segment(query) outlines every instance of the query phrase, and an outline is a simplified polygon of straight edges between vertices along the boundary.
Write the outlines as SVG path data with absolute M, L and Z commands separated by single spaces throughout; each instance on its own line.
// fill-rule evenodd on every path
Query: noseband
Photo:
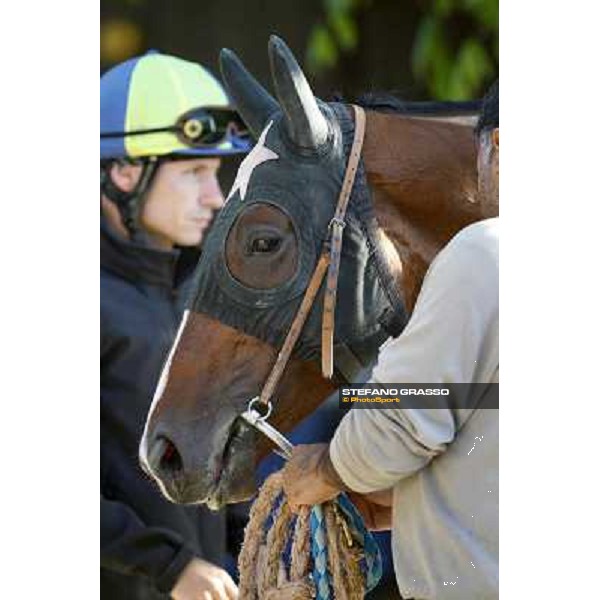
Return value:
M 330 379 L 333 374 L 333 346 L 335 322 L 335 312 L 343 233 L 346 224 L 345 217 L 360 159 L 365 134 L 365 112 L 360 106 L 352 105 L 355 117 L 354 136 L 342 185 L 334 214 L 328 225 L 328 234 L 325 238 L 320 256 L 298 309 L 273 367 L 259 395 L 250 400 L 246 412 L 242 415 L 245 420 L 270 438 L 287 455 L 291 449 L 289 442 L 278 431 L 266 422 L 273 409 L 271 399 L 277 385 L 281 378 L 322 283 L 327 272 L 327 279 L 324 297 L 321 333 L 321 365 L 323 377 Z M 257 404 L 262 404 L 266 412 L 262 414 L 253 407 Z

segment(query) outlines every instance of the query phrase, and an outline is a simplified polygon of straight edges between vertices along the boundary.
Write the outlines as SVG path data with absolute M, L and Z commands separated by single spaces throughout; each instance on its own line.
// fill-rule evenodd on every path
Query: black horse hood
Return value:
M 281 122 L 284 117 L 280 112 L 268 121 L 254 150 L 246 159 L 253 169 L 243 182 L 238 179 L 205 244 L 195 277 L 196 294 L 189 307 L 279 348 L 282 344 L 307 287 L 329 230 L 328 225 L 334 214 L 354 134 L 354 124 L 348 107 L 340 104 L 319 105 L 326 117 L 329 131 L 327 142 L 316 152 L 299 153 L 292 145 Z M 335 327 L 335 343 L 349 346 L 365 366 L 375 358 L 377 349 L 390 334 L 397 335 L 406 323 L 406 315 L 384 255 L 375 235 L 377 225 L 361 159 L 348 208 L 342 248 Z M 287 214 L 292 224 L 298 243 L 298 266 L 293 277 L 280 286 L 267 290 L 250 288 L 234 278 L 227 267 L 225 253 L 227 236 L 237 218 L 246 207 L 259 203 L 272 204 Z M 320 289 L 295 350 L 296 357 L 311 359 L 319 358 L 324 284 Z

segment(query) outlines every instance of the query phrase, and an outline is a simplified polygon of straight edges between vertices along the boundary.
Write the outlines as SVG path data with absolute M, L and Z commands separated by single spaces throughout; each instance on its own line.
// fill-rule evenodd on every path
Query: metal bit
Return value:
M 286 460 L 291 457 L 293 446 L 287 438 L 267 422 L 265 417 L 253 408 L 249 407 L 241 416 L 246 422 L 257 429 L 275 443 L 278 449 L 273 451 Z

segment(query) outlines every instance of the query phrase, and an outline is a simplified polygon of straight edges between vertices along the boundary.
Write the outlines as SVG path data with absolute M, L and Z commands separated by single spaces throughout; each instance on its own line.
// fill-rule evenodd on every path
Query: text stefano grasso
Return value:
M 367 396 L 385 396 L 408 395 L 450 395 L 450 388 L 422 388 L 342 388 L 342 396 L 356 395 Z

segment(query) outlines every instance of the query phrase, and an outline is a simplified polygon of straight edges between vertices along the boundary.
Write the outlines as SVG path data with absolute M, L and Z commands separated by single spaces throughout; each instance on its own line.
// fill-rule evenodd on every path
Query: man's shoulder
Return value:
M 499 243 L 499 217 L 483 220 L 473 223 L 459 231 L 450 242 L 456 245 L 462 245 L 475 246 L 485 250 L 497 250 Z
M 483 266 L 493 266 L 498 267 L 499 261 L 499 218 L 491 218 L 476 222 L 464 228 L 456 234 L 442 251 L 446 259 L 460 262 L 472 267 Z
M 436 289 L 451 290 L 455 294 L 470 298 L 483 295 L 491 297 L 497 296 L 499 265 L 498 218 L 482 220 L 472 224 L 459 231 L 439 253 L 431 264 L 424 283 L 423 289 Z

